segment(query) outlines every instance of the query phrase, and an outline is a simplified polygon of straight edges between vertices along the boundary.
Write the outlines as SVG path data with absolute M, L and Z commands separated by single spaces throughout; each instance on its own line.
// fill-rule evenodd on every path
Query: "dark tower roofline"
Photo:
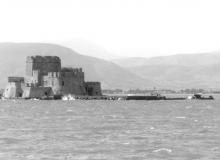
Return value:
M 61 62 L 61 59 L 57 56 L 43 56 L 38 55 L 34 56 L 29 56 L 26 58 L 26 62 L 27 62 L 34 63 L 32 62 L 39 63 L 50 63 L 57 62 Z

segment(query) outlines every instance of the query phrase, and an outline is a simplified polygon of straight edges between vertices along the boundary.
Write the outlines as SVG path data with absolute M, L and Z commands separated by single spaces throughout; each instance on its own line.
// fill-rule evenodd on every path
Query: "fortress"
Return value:
M 26 73 L 25 77 L 8 77 L 8 83 L 5 89 L 4 94 L 4 98 L 31 98 L 54 97 L 58 97 L 69 94 L 83 96 L 102 96 L 101 90 L 101 86 L 100 82 L 85 82 L 84 73 L 81 68 L 61 68 L 61 61 L 59 57 L 55 56 L 29 56 L 26 60 Z

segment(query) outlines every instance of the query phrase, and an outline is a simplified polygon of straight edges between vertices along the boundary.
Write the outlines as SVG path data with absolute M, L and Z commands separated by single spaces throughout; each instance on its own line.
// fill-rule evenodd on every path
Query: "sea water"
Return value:
M 106 160 L 116 160 L 169 159 L 167 160 L 178 159 L 188 160 L 197 159 L 220 159 L 220 97 L 213 101 L 193 100 L 165 101 L 106 101 L 94 100 L 84 101 L 80 100 L 72 101 L 54 101 L 12 100 L 0 101 L 0 160 L 7 160 Z

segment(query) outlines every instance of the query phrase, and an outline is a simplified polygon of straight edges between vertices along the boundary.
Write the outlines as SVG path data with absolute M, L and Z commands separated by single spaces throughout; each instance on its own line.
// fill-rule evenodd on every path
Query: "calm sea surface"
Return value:
M 188 160 L 197 159 L 205 160 L 212 159 L 220 160 L 220 97 L 213 101 L 185 100 L 187 101 L 79 101 L 33 101 L 29 100 L 25 101 L 20 100 L 14 101 L 0 101 L 0 160 L 73 160 L 116 160 L 169 159 L 167 160 L 178 159 Z

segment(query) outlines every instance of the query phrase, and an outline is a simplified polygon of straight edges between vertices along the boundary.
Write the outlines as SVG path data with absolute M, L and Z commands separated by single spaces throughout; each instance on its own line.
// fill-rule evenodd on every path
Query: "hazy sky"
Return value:
M 212 51 L 220 49 L 220 0 L 0 0 L 0 41 L 24 42 L 38 42 L 70 41 L 73 39 L 83 39 L 104 48 L 109 52 L 121 56 L 140 56 L 144 57 L 182 53 L 188 53 Z

